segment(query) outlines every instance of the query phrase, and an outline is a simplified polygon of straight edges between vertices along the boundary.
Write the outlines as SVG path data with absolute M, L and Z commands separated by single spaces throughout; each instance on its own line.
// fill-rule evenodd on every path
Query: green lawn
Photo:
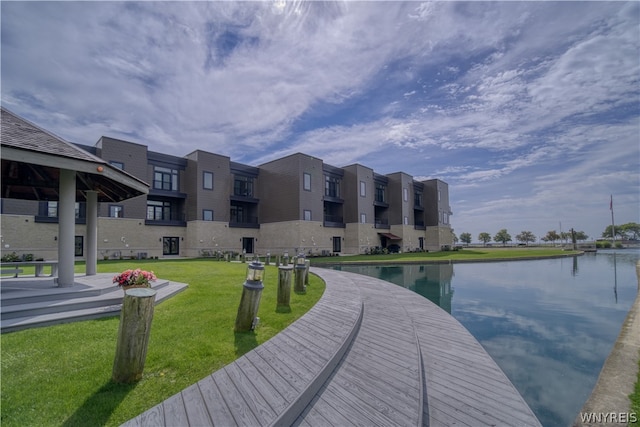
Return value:
M 291 313 L 276 312 L 277 270 L 275 266 L 268 266 L 259 313 L 260 324 L 255 333 L 234 333 L 233 329 L 246 271 L 246 264 L 218 262 L 209 259 L 185 260 L 108 261 L 99 263 L 98 272 L 117 272 L 130 268 L 153 270 L 158 277 L 189 283 L 188 289 L 155 307 L 150 340 L 143 379 L 135 385 L 121 385 L 110 382 L 120 317 L 114 317 L 27 330 L 1 335 L 2 408 L 1 421 L 2 426 L 85 426 L 118 425 L 146 410 L 232 361 L 273 336 L 307 311 L 318 301 L 324 290 L 324 282 L 312 275 L 305 295 L 291 294 Z M 76 265 L 77 271 L 84 271 L 84 265 Z
M 576 254 L 581 252 L 569 251 L 552 248 L 473 248 L 456 251 L 425 252 L 378 255 L 361 255 L 338 257 L 325 257 L 311 258 L 312 264 L 329 263 L 348 263 L 355 262 L 370 263 L 427 262 L 461 261 L 482 260 L 518 259 L 534 257 L 540 257 L 563 256 Z
M 638 364 L 638 369 L 637 381 L 635 385 L 635 389 L 633 393 L 629 396 L 631 401 L 631 405 L 630 412 L 635 414 L 636 421 L 632 423 L 629 423 L 629 426 L 640 426 L 640 360 Z

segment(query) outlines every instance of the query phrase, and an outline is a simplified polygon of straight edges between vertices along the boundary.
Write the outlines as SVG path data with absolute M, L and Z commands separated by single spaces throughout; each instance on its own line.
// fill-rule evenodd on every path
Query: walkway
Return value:
M 512 384 L 482 347 L 459 322 L 428 300 L 399 286 L 374 278 L 332 270 L 313 268 L 313 272 L 326 281 L 326 290 L 320 301 L 303 317 L 270 340 L 223 368 L 126 423 L 125 426 L 298 425 L 465 426 L 540 426 L 539 422 Z

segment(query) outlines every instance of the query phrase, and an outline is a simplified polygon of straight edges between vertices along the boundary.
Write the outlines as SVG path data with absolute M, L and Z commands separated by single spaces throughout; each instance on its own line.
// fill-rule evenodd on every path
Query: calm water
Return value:
M 408 288 L 428 298 L 453 315 L 473 334 L 513 382 L 544 426 L 568 426 L 573 422 L 594 386 L 601 368 L 617 337 L 625 317 L 637 294 L 636 262 L 640 257 L 640 250 L 601 251 L 579 257 L 559 259 L 444 265 L 364 266 L 343 266 L 335 268 L 380 278 Z

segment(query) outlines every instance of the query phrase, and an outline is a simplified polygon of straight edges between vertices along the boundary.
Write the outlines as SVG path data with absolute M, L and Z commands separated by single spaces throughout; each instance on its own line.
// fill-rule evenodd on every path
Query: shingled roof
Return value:
M 98 200 L 115 202 L 142 195 L 147 193 L 149 185 L 135 177 L 109 164 L 104 160 L 76 146 L 24 119 L 2 107 L 1 112 L 0 144 L 2 149 L 2 192 L 1 197 L 6 198 L 45 200 L 58 200 L 59 169 L 75 170 L 77 174 L 77 200 L 83 200 L 89 190 L 98 191 Z

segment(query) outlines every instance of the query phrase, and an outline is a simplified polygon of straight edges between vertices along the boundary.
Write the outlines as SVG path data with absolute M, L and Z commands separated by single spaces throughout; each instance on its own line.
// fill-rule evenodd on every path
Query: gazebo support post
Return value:
M 86 191 L 86 197 L 87 201 L 86 208 L 86 276 L 96 275 L 97 271 L 97 229 L 98 207 L 98 193 L 95 191 Z
M 73 286 L 74 282 L 75 241 L 75 213 L 76 191 L 76 172 L 72 170 L 60 169 L 58 216 L 59 220 L 58 225 L 58 287 L 68 287 Z

